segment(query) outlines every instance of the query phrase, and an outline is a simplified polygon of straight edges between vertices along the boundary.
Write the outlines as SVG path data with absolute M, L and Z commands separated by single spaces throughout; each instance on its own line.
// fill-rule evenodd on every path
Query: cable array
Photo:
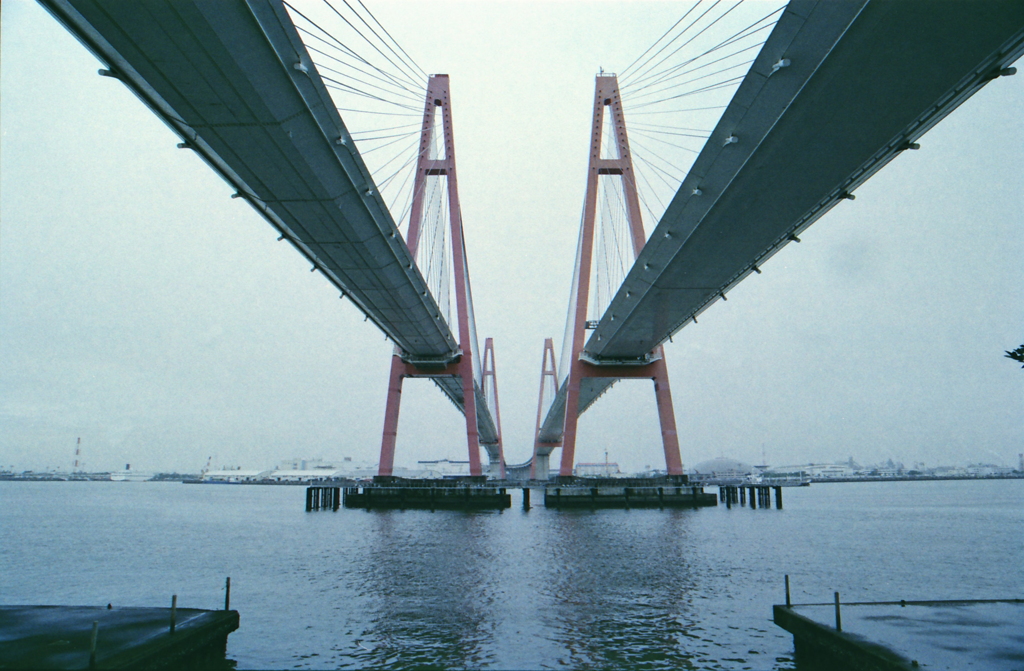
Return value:
M 629 136 L 641 205 L 651 222 L 658 222 L 785 7 L 785 1 L 747 2 L 740 0 L 696 0 L 681 17 L 619 75 L 620 90 L 628 123 Z
M 412 190 L 428 75 L 393 37 L 361 0 L 285 0 L 285 5 L 316 67 L 377 186 L 378 191 L 400 227 L 405 226 L 412 198 Z

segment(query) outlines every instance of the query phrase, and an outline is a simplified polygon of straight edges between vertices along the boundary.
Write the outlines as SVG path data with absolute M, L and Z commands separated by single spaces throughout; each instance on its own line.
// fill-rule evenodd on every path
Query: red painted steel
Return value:
M 401 354 L 397 349 L 393 356 L 378 473 L 382 476 L 392 476 L 401 394 L 402 380 L 406 377 L 428 377 L 449 376 L 458 377 L 462 380 L 463 400 L 471 476 L 482 476 L 474 378 L 473 353 L 476 343 L 472 342 L 469 308 L 468 273 L 458 192 L 450 101 L 449 76 L 441 74 L 431 76 L 428 82 L 421 136 L 420 148 L 413 188 L 414 197 L 410 213 L 407 244 L 415 259 L 423 210 L 423 194 L 427 176 L 442 176 L 446 178 L 458 325 L 461 357 L 440 371 L 419 369 L 402 361 Z M 433 139 L 436 120 L 436 108 L 440 108 L 444 149 L 444 159 L 431 159 L 430 144 Z
M 679 475 L 683 472 L 668 376 L 662 346 L 653 351 L 655 362 L 642 366 L 595 366 L 580 360 L 585 338 L 586 317 L 589 297 L 599 175 L 616 175 L 620 177 L 625 199 L 635 257 L 644 246 L 646 238 L 643 227 L 634 171 L 616 75 L 601 75 L 596 78 L 592 132 L 580 250 L 570 367 L 567 390 L 560 470 L 560 476 L 571 476 L 573 472 L 579 409 L 580 380 L 589 377 L 614 378 L 651 378 L 654 384 L 668 475 Z M 606 107 L 613 127 L 618 159 L 601 159 L 601 149 Z
M 557 395 L 558 389 L 557 368 L 552 337 L 545 340 L 542 358 L 542 367 L 535 434 L 535 442 L 533 459 L 531 460 L 530 479 L 536 479 L 536 471 L 539 452 L 541 447 L 548 448 L 548 452 L 557 447 L 561 447 L 561 443 L 542 443 L 539 439 L 541 426 L 543 419 L 545 392 L 546 385 L 550 380 L 552 399 Z M 544 473 L 545 480 L 548 473 Z
M 488 337 L 485 341 L 482 370 L 482 376 L 481 385 L 484 391 L 485 398 L 493 389 L 494 405 L 494 416 L 498 440 L 497 444 L 501 479 L 506 477 L 501 429 L 500 410 L 496 372 L 493 338 Z M 490 386 L 487 385 L 488 378 L 490 378 Z

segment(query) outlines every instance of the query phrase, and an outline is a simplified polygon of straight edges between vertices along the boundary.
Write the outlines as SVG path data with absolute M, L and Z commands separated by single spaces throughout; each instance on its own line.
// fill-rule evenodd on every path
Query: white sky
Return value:
M 197 471 L 206 461 L 262 468 L 292 456 L 377 460 L 391 346 L 293 250 L 192 153 L 175 149 L 178 139 L 117 81 L 95 75 L 100 64 L 33 1 L 3 2 L 0 88 L 0 468 L 68 468 L 78 435 L 84 442 L 86 467 Z M 684 463 L 722 455 L 759 463 L 762 446 L 771 464 L 853 457 L 864 463 L 890 458 L 929 464 L 978 461 L 1012 464 L 1024 449 L 1024 370 L 1001 355 L 1024 342 L 1024 228 L 1022 224 L 1024 75 L 994 81 L 923 138 L 920 152 L 906 152 L 780 254 L 666 346 Z M 684 2 L 432 3 L 371 3 L 378 18 L 427 71 L 451 74 L 460 187 L 480 338 L 495 337 L 507 460 L 526 460 L 532 448 L 542 341 L 563 331 L 583 192 L 594 74 L 630 63 L 686 10 Z M 577 461 L 611 459 L 630 469 L 663 465 L 652 389 L 647 382 L 621 382 L 581 419 Z M 430 382 L 406 382 L 396 461 L 466 456 L 462 417 Z

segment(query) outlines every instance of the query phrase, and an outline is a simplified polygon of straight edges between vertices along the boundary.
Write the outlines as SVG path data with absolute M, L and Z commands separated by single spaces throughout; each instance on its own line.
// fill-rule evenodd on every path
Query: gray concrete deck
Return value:
M 179 608 L 176 612 L 175 632 L 170 633 L 170 608 L 145 608 L 62 606 L 0 606 L 0 668 L 25 669 L 89 669 L 92 623 L 99 622 L 95 669 L 129 668 L 138 669 L 170 668 L 183 664 L 208 668 L 227 667 L 223 659 L 228 634 L 239 627 L 238 611 L 214 611 Z

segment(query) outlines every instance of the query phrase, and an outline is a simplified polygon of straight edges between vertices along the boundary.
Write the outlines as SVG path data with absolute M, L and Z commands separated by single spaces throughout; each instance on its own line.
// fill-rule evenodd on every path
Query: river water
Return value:
M 794 602 L 825 602 L 838 590 L 844 601 L 1024 598 L 1024 480 L 820 484 L 784 490 L 784 509 L 715 508 L 694 510 L 521 511 L 516 490 L 512 509 L 499 513 L 340 510 L 305 513 L 303 487 L 182 485 L 177 483 L 0 482 L 0 604 L 166 606 L 175 593 L 180 607 L 222 608 L 224 577 L 232 577 L 231 607 L 240 611 L 241 627 L 229 637 L 228 654 L 242 668 L 351 668 L 794 669 L 792 637 L 771 622 L 771 605 L 784 601 L 784 574 L 791 574 Z

